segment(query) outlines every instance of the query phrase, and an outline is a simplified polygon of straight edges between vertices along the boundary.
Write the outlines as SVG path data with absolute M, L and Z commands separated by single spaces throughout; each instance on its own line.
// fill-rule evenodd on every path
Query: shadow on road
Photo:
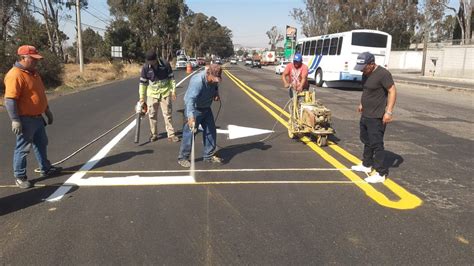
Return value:
M 234 156 L 241 153 L 254 149 L 265 150 L 269 149 L 273 146 L 272 145 L 268 145 L 263 142 L 252 142 L 254 143 L 240 144 L 223 147 L 217 153 L 218 155 L 224 159 L 224 164 L 231 161 Z
M 44 202 L 44 199 L 48 198 L 58 187 L 56 186 L 47 186 L 43 187 L 37 187 L 26 190 L 20 190 L 22 192 L 0 198 L 0 216 L 6 215 L 15 212 Z M 66 194 L 69 194 L 77 190 L 79 187 L 74 187 Z
M 385 154 L 384 166 L 389 169 L 390 168 L 398 168 L 404 161 L 403 157 L 397 154 L 387 150 L 385 150 L 386 156 Z

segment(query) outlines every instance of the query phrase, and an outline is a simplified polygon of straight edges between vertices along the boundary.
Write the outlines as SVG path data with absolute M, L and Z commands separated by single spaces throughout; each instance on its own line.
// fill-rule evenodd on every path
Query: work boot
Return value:
M 25 189 L 31 188 L 33 185 L 28 181 L 26 176 L 24 177 L 17 177 L 15 181 L 16 185 L 20 188 Z
M 384 176 L 380 175 L 377 171 L 374 171 L 374 173 L 368 177 L 364 179 L 366 182 L 371 183 L 383 183 L 385 181 L 386 177 L 384 174 Z
M 185 159 L 179 159 L 178 161 L 178 165 L 179 163 L 182 167 L 186 168 L 190 168 L 191 166 L 191 162 L 189 160 Z
M 173 136 L 168 137 L 168 141 L 173 142 L 179 142 L 180 140 L 177 136 L 173 135 Z
M 158 136 L 154 135 L 150 136 L 149 140 L 150 142 L 154 142 L 158 140 Z
M 221 164 L 223 163 L 223 159 L 217 156 L 212 156 L 210 158 L 206 158 L 202 161 L 206 162 L 211 163 Z
M 372 169 L 371 167 L 367 167 L 365 166 L 361 163 L 360 164 L 352 166 L 351 169 L 351 170 L 359 172 L 363 172 L 368 174 L 369 173 L 373 170 Z
M 40 174 L 40 177 L 43 178 L 45 178 L 53 175 L 58 174 L 62 171 L 62 168 L 60 167 L 51 166 L 48 170 L 43 172 L 43 170 Z

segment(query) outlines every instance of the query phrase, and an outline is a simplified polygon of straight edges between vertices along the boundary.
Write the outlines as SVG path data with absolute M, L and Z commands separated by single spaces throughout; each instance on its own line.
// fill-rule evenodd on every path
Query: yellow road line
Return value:
M 380 192 L 371 185 L 363 181 L 358 175 L 351 171 L 341 171 L 341 173 L 351 180 L 371 198 L 379 204 L 386 207 L 403 210 L 408 209 L 414 209 L 422 204 L 422 200 L 415 195 L 413 195 L 390 179 L 387 179 L 383 184 L 400 198 L 396 201 L 390 200 L 387 196 Z M 256 97 L 258 97 L 272 106 L 277 110 L 289 117 L 289 114 L 279 107 L 274 104 L 258 92 L 246 85 L 227 70 L 223 71 L 236 85 L 283 125 L 288 128 L 288 123 Z M 307 137 L 304 136 L 299 139 L 338 170 L 346 169 L 348 168 L 313 142 Z M 361 162 L 358 158 L 343 149 L 334 143 L 331 143 L 330 147 L 342 156 L 351 162 L 356 163 Z

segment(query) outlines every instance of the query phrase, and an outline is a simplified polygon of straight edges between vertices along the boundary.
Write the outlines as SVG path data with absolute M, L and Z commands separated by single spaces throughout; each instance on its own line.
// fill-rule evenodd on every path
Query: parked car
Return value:
M 190 58 L 188 62 L 190 62 L 192 66 L 192 68 L 194 68 L 198 67 L 198 62 L 196 58 Z
M 283 73 L 285 69 L 287 64 L 291 62 L 287 61 L 281 61 L 275 68 L 275 74 L 279 74 L 280 75 Z
M 222 64 L 222 60 L 219 58 L 218 58 L 214 60 L 214 63 L 217 64 L 221 65 Z
M 245 58 L 245 65 L 252 65 L 252 59 L 251 58 L 247 58 L 246 60 Z
M 231 65 L 232 64 L 237 64 L 237 59 L 233 58 L 230 60 Z
M 177 58 L 176 67 L 174 68 L 179 69 L 186 69 L 186 64 L 187 66 L 188 61 L 186 56 L 178 56 Z
M 258 67 L 256 68 L 261 68 L 261 61 L 258 59 L 254 60 L 253 59 L 251 67 L 253 68 Z
M 198 65 L 203 66 L 204 66 L 206 62 L 204 57 L 198 57 L 197 59 Z

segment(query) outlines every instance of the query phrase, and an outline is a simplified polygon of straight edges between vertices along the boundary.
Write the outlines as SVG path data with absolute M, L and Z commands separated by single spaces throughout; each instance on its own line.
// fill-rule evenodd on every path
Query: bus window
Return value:
M 323 42 L 320 38 L 320 40 L 317 40 L 317 42 L 316 53 L 314 54 L 319 55 L 320 55 L 322 51 L 322 46 Z
M 314 55 L 315 53 L 316 44 L 316 40 L 312 40 L 314 41 L 311 41 L 310 48 L 310 55 Z
M 302 49 L 302 44 L 300 43 L 301 44 L 297 44 L 295 51 L 297 53 L 301 53 Z
M 338 38 L 331 38 L 330 44 L 329 55 L 336 55 L 337 50 Z
M 338 42 L 337 55 L 340 55 L 341 53 L 342 44 L 343 40 L 343 37 L 340 37 Z
M 308 41 L 307 40 L 304 44 L 304 51 L 303 55 L 309 55 L 310 51 L 310 42 Z
M 322 56 L 323 55 L 327 55 L 329 51 L 330 39 L 325 39 L 323 42 Z
M 380 34 L 367 32 L 353 32 L 352 35 L 352 45 L 359 46 L 365 46 L 370 47 L 383 48 L 387 47 L 387 35 Z

